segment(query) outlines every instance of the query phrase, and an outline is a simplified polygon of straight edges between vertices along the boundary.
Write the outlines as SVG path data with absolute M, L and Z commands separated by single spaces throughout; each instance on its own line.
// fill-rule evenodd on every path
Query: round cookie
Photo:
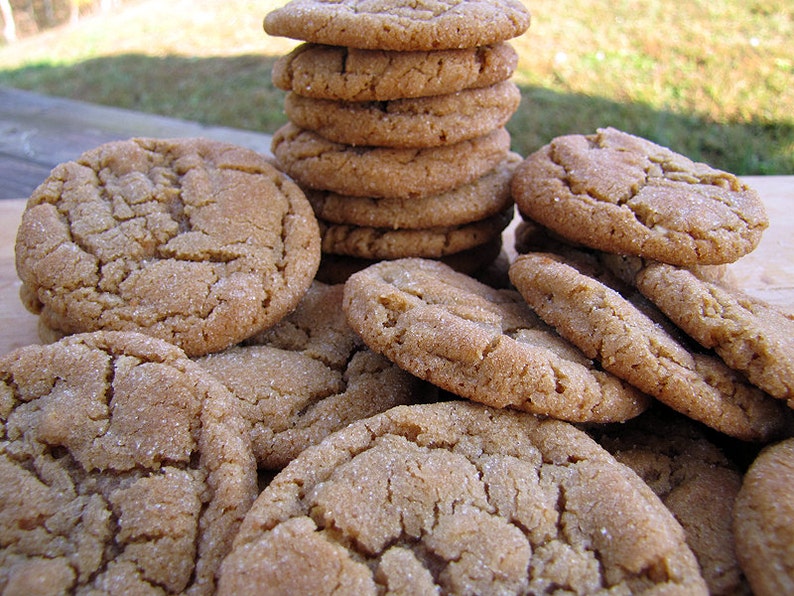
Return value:
M 436 195 L 471 182 L 484 175 L 506 159 L 510 151 L 510 134 L 502 127 L 483 136 L 451 145 L 421 149 L 404 149 L 373 147 L 357 147 L 331 142 L 310 131 L 303 130 L 289 122 L 275 132 L 272 142 L 272 151 L 281 166 L 302 188 L 331 191 L 339 194 L 363 197 L 409 199 Z
M 481 220 L 502 213 L 513 205 L 510 187 L 513 172 L 522 159 L 517 153 L 511 153 L 497 167 L 474 181 L 440 194 L 422 198 L 402 199 L 393 199 L 346 196 L 330 192 L 308 190 L 306 194 L 318 219 L 330 223 L 380 228 L 403 229 L 421 229 L 461 225 Z
M 291 0 L 287 4 L 268 13 L 263 22 L 265 33 L 320 44 L 368 49 L 398 51 L 433 50 L 476 47 L 510 39 L 522 34 L 530 27 L 530 13 L 519 0 L 382 0 L 364 3 L 360 0 Z
M 680 328 L 706 348 L 712 348 L 732 368 L 745 374 L 750 381 L 774 397 L 785 400 L 790 407 L 794 407 L 794 320 L 765 302 L 723 285 L 700 277 L 694 271 L 660 263 L 651 263 L 636 272 L 634 282 L 639 290 L 653 302 Z
M 520 213 L 525 217 L 537 221 L 569 240 L 612 253 L 632 255 L 683 266 L 729 263 L 754 250 L 768 224 L 766 212 L 757 193 L 731 174 L 711 168 L 644 139 L 607 127 L 592 135 L 570 135 L 559 137 L 531 155 L 518 167 L 513 181 L 512 192 Z
M 351 276 L 345 284 L 344 307 L 349 323 L 370 347 L 417 376 L 459 396 L 499 408 L 510 407 L 575 422 L 601 422 L 625 420 L 639 414 L 650 405 L 650 398 L 610 374 L 600 370 L 578 350 L 562 339 L 534 315 L 517 292 L 492 288 L 439 262 L 425 259 L 401 259 L 381 262 Z
M 455 50 L 394 52 L 376 51 L 312 44 L 301 44 L 287 54 L 279 57 L 272 68 L 271 77 L 274 86 L 285 91 L 291 91 L 301 96 L 320 99 L 350 101 L 385 101 L 434 96 L 452 93 L 467 89 L 485 87 L 507 80 L 517 68 L 518 54 L 509 43 L 498 43 L 493 45 Z
M 712 595 L 730 595 L 748 593 L 747 585 L 736 556 L 732 526 L 734 503 L 742 483 L 742 473 L 707 436 L 703 429 L 689 419 L 662 406 L 655 406 L 636 418 L 621 424 L 592 426 L 587 432 L 620 462 L 634 470 L 660 498 L 684 528 L 688 544 L 697 558 L 704 578 Z
M 268 160 L 251 150 L 205 139 L 134 139 L 106 144 L 85 153 L 76 160 L 59 165 L 29 198 L 16 239 L 16 270 L 34 304 L 61 333 L 72 333 L 104 329 L 141 331 L 181 346 L 191 356 L 227 348 L 280 319 L 294 308 L 310 284 L 320 263 L 319 225 L 303 192 Z
M 344 144 L 404 148 L 422 148 L 452 144 L 481 136 L 504 126 L 519 106 L 521 95 L 518 86 L 509 80 L 491 86 L 430 97 L 401 99 L 384 102 L 348 102 L 304 97 L 290 92 L 285 99 L 285 113 L 291 122 L 302 129 L 311 130 L 331 141 Z
M 489 594 L 596 593 L 600 591 L 706 594 L 705 585 L 679 525 L 652 492 L 638 477 L 571 424 L 514 411 L 491 409 L 478 404 L 455 401 L 417 406 L 402 406 L 352 425 L 302 453 L 263 491 L 249 512 L 222 569 L 218 594 L 252 594 L 263 584 L 281 593 L 330 593 L 329 585 L 344 593 Z
M 282 468 L 308 446 L 318 443 L 326 436 L 354 421 L 374 415 L 394 406 L 426 400 L 432 394 L 427 386 L 383 357 L 369 350 L 348 325 L 342 307 L 343 285 L 331 286 L 315 281 L 295 311 L 276 325 L 237 346 L 197 359 L 198 363 L 222 382 L 240 401 L 241 414 L 251 425 L 251 443 L 260 469 L 276 470 Z
M 0 587 L 4 594 L 107 593 L 214 594 L 217 572 L 245 513 L 258 494 L 256 464 L 232 395 L 177 347 L 158 339 L 135 332 L 98 332 L 71 336 L 51 345 L 23 347 L 0 358 L 0 421 L 3 434 L 0 444 Z
M 794 495 L 794 439 L 790 439 L 768 446 L 759 454 L 746 473 L 735 504 L 733 520 L 737 554 L 754 594 L 761 596 L 776 596 L 794 592 Z
M 323 252 L 373 260 L 406 258 L 408 257 L 439 258 L 459 253 L 489 243 L 501 237 L 501 233 L 513 219 L 514 212 L 512 207 L 494 216 L 466 224 L 423 229 L 404 229 L 376 228 L 327 223 L 320 221 Z
M 547 323 L 591 358 L 598 360 L 602 367 L 680 412 L 724 434 L 747 441 L 768 441 L 791 429 L 791 413 L 783 404 L 752 385 L 711 353 L 690 352 L 659 324 L 617 292 L 600 281 L 581 272 L 558 256 L 545 253 L 528 253 L 518 257 L 510 267 L 510 279 L 534 311 Z

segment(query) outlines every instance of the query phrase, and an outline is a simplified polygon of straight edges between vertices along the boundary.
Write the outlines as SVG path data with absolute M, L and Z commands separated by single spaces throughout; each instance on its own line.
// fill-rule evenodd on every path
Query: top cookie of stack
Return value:
M 509 80 L 517 64 L 517 54 L 507 41 L 528 30 L 531 15 L 519 0 L 433 1 L 293 0 L 265 16 L 265 33 L 296 39 L 304 42 L 275 63 L 272 75 L 275 86 L 286 91 L 285 109 L 289 122 L 274 134 L 272 150 L 280 165 L 306 192 L 320 222 L 323 239 L 323 264 L 318 276 L 326 281 L 343 281 L 348 273 L 378 260 L 412 257 L 440 258 L 471 273 L 491 263 L 501 251 L 501 234 L 514 215 L 509 183 L 520 157 L 510 151 L 510 135 L 504 127 L 521 102 L 519 88 Z

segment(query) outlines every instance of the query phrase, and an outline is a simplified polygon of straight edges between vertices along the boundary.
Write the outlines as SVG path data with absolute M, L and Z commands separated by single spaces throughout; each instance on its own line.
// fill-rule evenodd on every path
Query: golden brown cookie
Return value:
M 730 436 L 749 441 L 768 441 L 784 433 L 791 425 L 790 411 L 781 403 L 752 385 L 712 354 L 690 351 L 651 318 L 620 294 L 597 279 L 581 272 L 560 257 L 546 253 L 528 253 L 518 257 L 510 267 L 510 278 L 532 309 L 547 323 L 605 369 L 680 412 Z
M 241 414 L 251 426 L 250 434 L 253 450 L 260 468 L 275 470 L 283 467 L 304 449 L 351 422 L 374 415 L 394 406 L 428 400 L 432 393 L 427 386 L 383 357 L 369 350 L 347 324 L 342 307 L 343 285 L 330 286 L 315 281 L 295 311 L 276 325 L 237 346 L 197 359 L 198 363 L 222 382 L 239 399 Z
M 502 127 L 483 136 L 451 145 L 421 149 L 403 149 L 372 147 L 357 147 L 331 142 L 310 131 L 303 130 L 288 122 L 273 135 L 272 150 L 280 165 L 302 188 L 331 191 L 339 194 L 363 197 L 406 199 L 425 197 L 442 193 L 471 182 L 484 175 L 506 159 L 510 151 L 510 134 Z
M 644 139 L 607 127 L 591 135 L 568 135 L 559 137 L 527 158 L 517 170 L 513 182 L 513 195 L 521 215 L 544 225 L 569 240 L 608 252 L 633 255 L 677 265 L 720 264 L 733 262 L 755 248 L 768 224 L 765 209 L 757 193 L 731 174 L 711 168 Z
M 705 279 L 694 271 L 660 263 L 650 263 L 635 274 L 634 281 L 640 291 L 660 308 L 674 323 L 706 348 L 712 348 L 732 368 L 745 374 L 750 381 L 774 397 L 785 400 L 790 407 L 794 407 L 794 319 L 766 303 L 723 284 Z
M 329 224 L 320 220 L 323 253 L 335 254 L 375 260 L 416 257 L 437 259 L 459 253 L 500 239 L 502 232 L 513 219 L 514 212 L 512 206 L 500 213 L 481 220 L 455 226 L 447 226 L 423 229 L 405 229 L 377 228 L 339 224 Z
M 794 593 L 794 439 L 790 438 L 765 448 L 754 461 L 745 475 L 735 506 L 733 518 L 737 555 L 754 593 L 759 596 L 775 596 Z
M 213 594 L 218 567 L 257 492 L 256 465 L 243 423 L 231 394 L 178 348 L 159 339 L 132 332 L 97 332 L 71 336 L 51 345 L 23 347 L 0 358 L 0 477 L 0 589 L 5 594 L 112 593 Z
M 310 284 L 320 263 L 319 226 L 304 193 L 269 161 L 251 150 L 205 139 L 134 139 L 105 144 L 55 168 L 28 200 L 16 239 L 16 268 L 35 309 L 62 333 L 100 330 L 134 330 L 157 336 L 182 347 L 189 355 L 200 355 L 230 346 L 279 320 L 294 308 Z
M 734 504 L 742 482 L 742 474 L 736 466 L 707 435 L 705 429 L 685 417 L 660 405 L 648 410 L 640 416 L 625 423 L 608 425 L 593 425 L 587 432 L 620 462 L 634 470 L 660 498 L 684 528 L 688 544 L 697 558 L 704 578 L 712 595 L 732 595 L 748 593 L 748 587 L 736 557 L 732 524 Z
M 268 13 L 264 20 L 264 30 L 268 34 L 328 45 L 392 51 L 432 50 L 475 47 L 507 40 L 523 34 L 530 25 L 530 13 L 519 0 L 381 0 L 365 2 L 358 0 L 291 0 L 287 4 Z
M 329 223 L 391 229 L 421 229 L 462 225 L 487 218 L 504 212 L 513 205 L 510 187 L 513 171 L 522 158 L 516 153 L 509 153 L 506 159 L 489 172 L 472 182 L 440 194 L 421 198 L 401 199 L 370 198 L 340 195 L 332 192 L 307 190 L 306 194 L 319 220 Z
M 333 142 L 351 145 L 366 145 L 402 148 L 422 148 L 452 144 L 481 136 L 504 126 L 519 106 L 521 95 L 518 86 L 509 80 L 486 87 L 428 97 L 401 99 L 384 102 L 356 102 L 309 98 L 293 93 L 287 95 L 284 103 L 286 116 L 295 126 L 312 131 Z
M 534 315 L 517 292 L 492 288 L 439 262 L 425 259 L 403 259 L 381 262 L 351 276 L 345 284 L 344 306 L 349 322 L 371 349 L 383 354 L 413 374 L 457 395 L 495 407 L 510 407 L 575 422 L 624 420 L 639 415 L 650 403 L 650 398 L 595 365 L 578 350 L 562 339 Z
M 515 71 L 518 59 L 516 50 L 509 43 L 498 43 L 493 45 L 455 50 L 390 52 L 365 50 L 303 43 L 276 61 L 271 72 L 272 82 L 277 88 L 310 98 L 347 101 L 387 101 L 447 94 L 467 89 L 486 87 L 508 79 Z
M 706 587 L 680 526 L 648 486 L 582 432 L 565 422 L 459 401 L 416 406 L 401 406 L 350 426 L 304 452 L 272 481 L 251 509 L 222 568 L 218 594 L 253 594 L 263 584 L 280 593 L 327 593 L 329 585 L 346 594 L 490 594 L 597 593 L 608 590 L 620 593 L 706 594 Z

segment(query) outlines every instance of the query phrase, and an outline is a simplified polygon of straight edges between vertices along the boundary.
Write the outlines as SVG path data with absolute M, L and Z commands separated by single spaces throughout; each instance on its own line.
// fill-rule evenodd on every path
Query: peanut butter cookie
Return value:
M 320 263 L 320 240 L 318 224 L 304 193 L 269 161 L 251 150 L 205 139 L 134 139 L 110 143 L 84 153 L 77 160 L 59 165 L 29 198 L 16 239 L 16 269 L 25 287 L 26 303 L 64 334 L 100 330 L 133 330 L 156 336 L 182 347 L 189 355 L 200 355 L 226 348 L 280 320 L 295 307 L 310 284 Z
M 248 513 L 230 554 L 222 564 L 219 595 L 255 594 L 263 586 L 283 594 L 351 593 L 459 594 L 630 593 L 707 594 L 706 587 L 680 525 L 642 480 L 571 424 L 508 410 L 496 410 L 471 402 L 455 401 L 425 405 L 401 406 L 351 425 L 301 454 L 266 487 Z
M 402 259 L 381 262 L 351 276 L 345 284 L 344 307 L 349 322 L 371 349 L 383 354 L 413 374 L 457 395 L 495 407 L 510 407 L 575 422 L 626 420 L 639 414 L 651 404 L 650 398 L 596 365 L 537 318 L 517 292 L 492 288 L 439 262 L 425 259 Z
M 721 264 L 733 262 L 755 248 L 768 224 L 766 212 L 757 193 L 731 174 L 711 168 L 644 139 L 607 127 L 592 135 L 568 135 L 559 137 L 527 158 L 517 170 L 513 183 L 513 195 L 521 215 L 538 222 L 571 241 L 607 252 L 639 256 L 676 265 Z
M 258 493 L 256 467 L 243 420 L 230 393 L 178 348 L 159 339 L 137 333 L 104 331 L 71 336 L 51 345 L 23 347 L 0 358 L 0 477 L 0 589 L 5 594 L 105 593 L 214 594 L 218 569 L 245 514 Z

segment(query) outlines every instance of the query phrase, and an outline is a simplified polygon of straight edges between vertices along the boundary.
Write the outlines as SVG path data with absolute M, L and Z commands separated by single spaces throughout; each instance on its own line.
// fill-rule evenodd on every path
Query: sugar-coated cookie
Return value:
M 691 351 L 655 321 L 618 292 L 576 268 L 574 263 L 548 253 L 528 253 L 518 257 L 510 267 L 510 278 L 532 309 L 546 322 L 604 368 L 678 411 L 732 437 L 750 441 L 770 441 L 791 429 L 791 414 L 785 405 L 752 385 L 713 354 Z
M 733 520 L 737 554 L 754 594 L 761 596 L 775 596 L 794 593 L 794 439 L 790 438 L 765 448 L 752 464 L 745 475 L 735 506 Z
M 298 127 L 315 132 L 326 139 L 342 144 L 404 148 L 423 148 L 451 144 L 481 136 L 505 125 L 518 108 L 521 96 L 518 86 L 510 80 L 485 87 L 429 97 L 400 99 L 384 102 L 353 102 L 311 98 L 292 93 L 287 94 L 284 105 L 287 118 Z
M 301 44 L 290 52 L 278 58 L 273 67 L 271 77 L 274 86 L 285 91 L 291 91 L 301 96 L 320 99 L 348 101 L 385 101 L 426 97 L 452 93 L 467 89 L 485 87 L 507 80 L 517 68 L 518 54 L 509 43 L 498 43 L 493 45 L 455 50 L 393 52 L 368 50 L 313 44 Z
M 0 358 L 0 512 L 0 589 L 5 594 L 115 593 L 211 595 L 215 592 L 216 574 L 246 511 L 258 493 L 256 465 L 241 417 L 231 394 L 178 348 L 159 339 L 134 332 L 99 332 L 71 336 L 51 345 L 23 347 Z
M 733 175 L 690 160 L 686 157 L 644 139 L 607 127 L 591 135 L 568 135 L 559 137 L 529 156 L 516 172 L 513 183 L 513 194 L 520 213 L 572 241 L 608 252 L 633 255 L 682 266 L 729 263 L 754 250 L 768 224 L 765 208 L 757 193 Z
M 500 128 L 479 137 L 451 145 L 421 149 L 405 149 L 374 147 L 358 147 L 332 142 L 311 131 L 303 130 L 289 122 L 275 132 L 272 142 L 272 150 L 281 167 L 303 188 L 332 191 L 339 194 L 364 197 L 408 199 L 435 195 L 471 182 L 484 175 L 506 159 L 510 151 L 510 135 L 506 129 Z
M 254 594 L 263 584 L 280 593 L 326 593 L 329 585 L 344 593 L 483 594 L 597 593 L 609 589 L 619 593 L 667 593 L 706 594 L 706 587 L 679 524 L 644 482 L 573 425 L 509 410 L 496 410 L 462 400 L 426 405 L 402 406 L 352 425 L 302 453 L 266 487 L 250 511 L 222 568 L 219 595 Z
M 397 51 L 469 48 L 511 39 L 524 33 L 530 25 L 530 12 L 519 0 L 333 0 L 291 0 L 287 4 L 268 13 L 264 20 L 264 31 L 269 34 L 328 45 Z
M 141 331 L 179 345 L 190 355 L 200 355 L 228 347 L 274 323 L 293 309 L 309 286 L 320 263 L 320 239 L 317 221 L 303 191 L 264 157 L 248 149 L 205 139 L 134 139 L 103 144 L 72 161 L 57 166 L 29 198 L 16 239 L 16 268 L 36 313 L 41 311 L 49 324 L 64 334 L 104 329 Z
M 315 281 L 294 312 L 277 324 L 240 345 L 196 359 L 198 363 L 222 382 L 239 401 L 241 414 L 251 426 L 252 448 L 260 469 L 279 470 L 307 447 L 317 443 L 330 433 L 352 422 L 381 412 L 394 406 L 427 400 L 433 393 L 426 384 L 367 348 L 347 323 L 342 308 L 343 285 L 327 285 Z
M 625 420 L 641 413 L 651 402 L 650 398 L 614 376 L 601 370 L 578 350 L 554 332 L 535 316 L 517 292 L 492 288 L 439 262 L 426 259 L 401 259 L 378 263 L 351 276 L 345 284 L 344 307 L 349 322 L 371 349 L 383 354 L 413 374 L 457 395 L 495 407 L 510 407 L 576 422 Z

